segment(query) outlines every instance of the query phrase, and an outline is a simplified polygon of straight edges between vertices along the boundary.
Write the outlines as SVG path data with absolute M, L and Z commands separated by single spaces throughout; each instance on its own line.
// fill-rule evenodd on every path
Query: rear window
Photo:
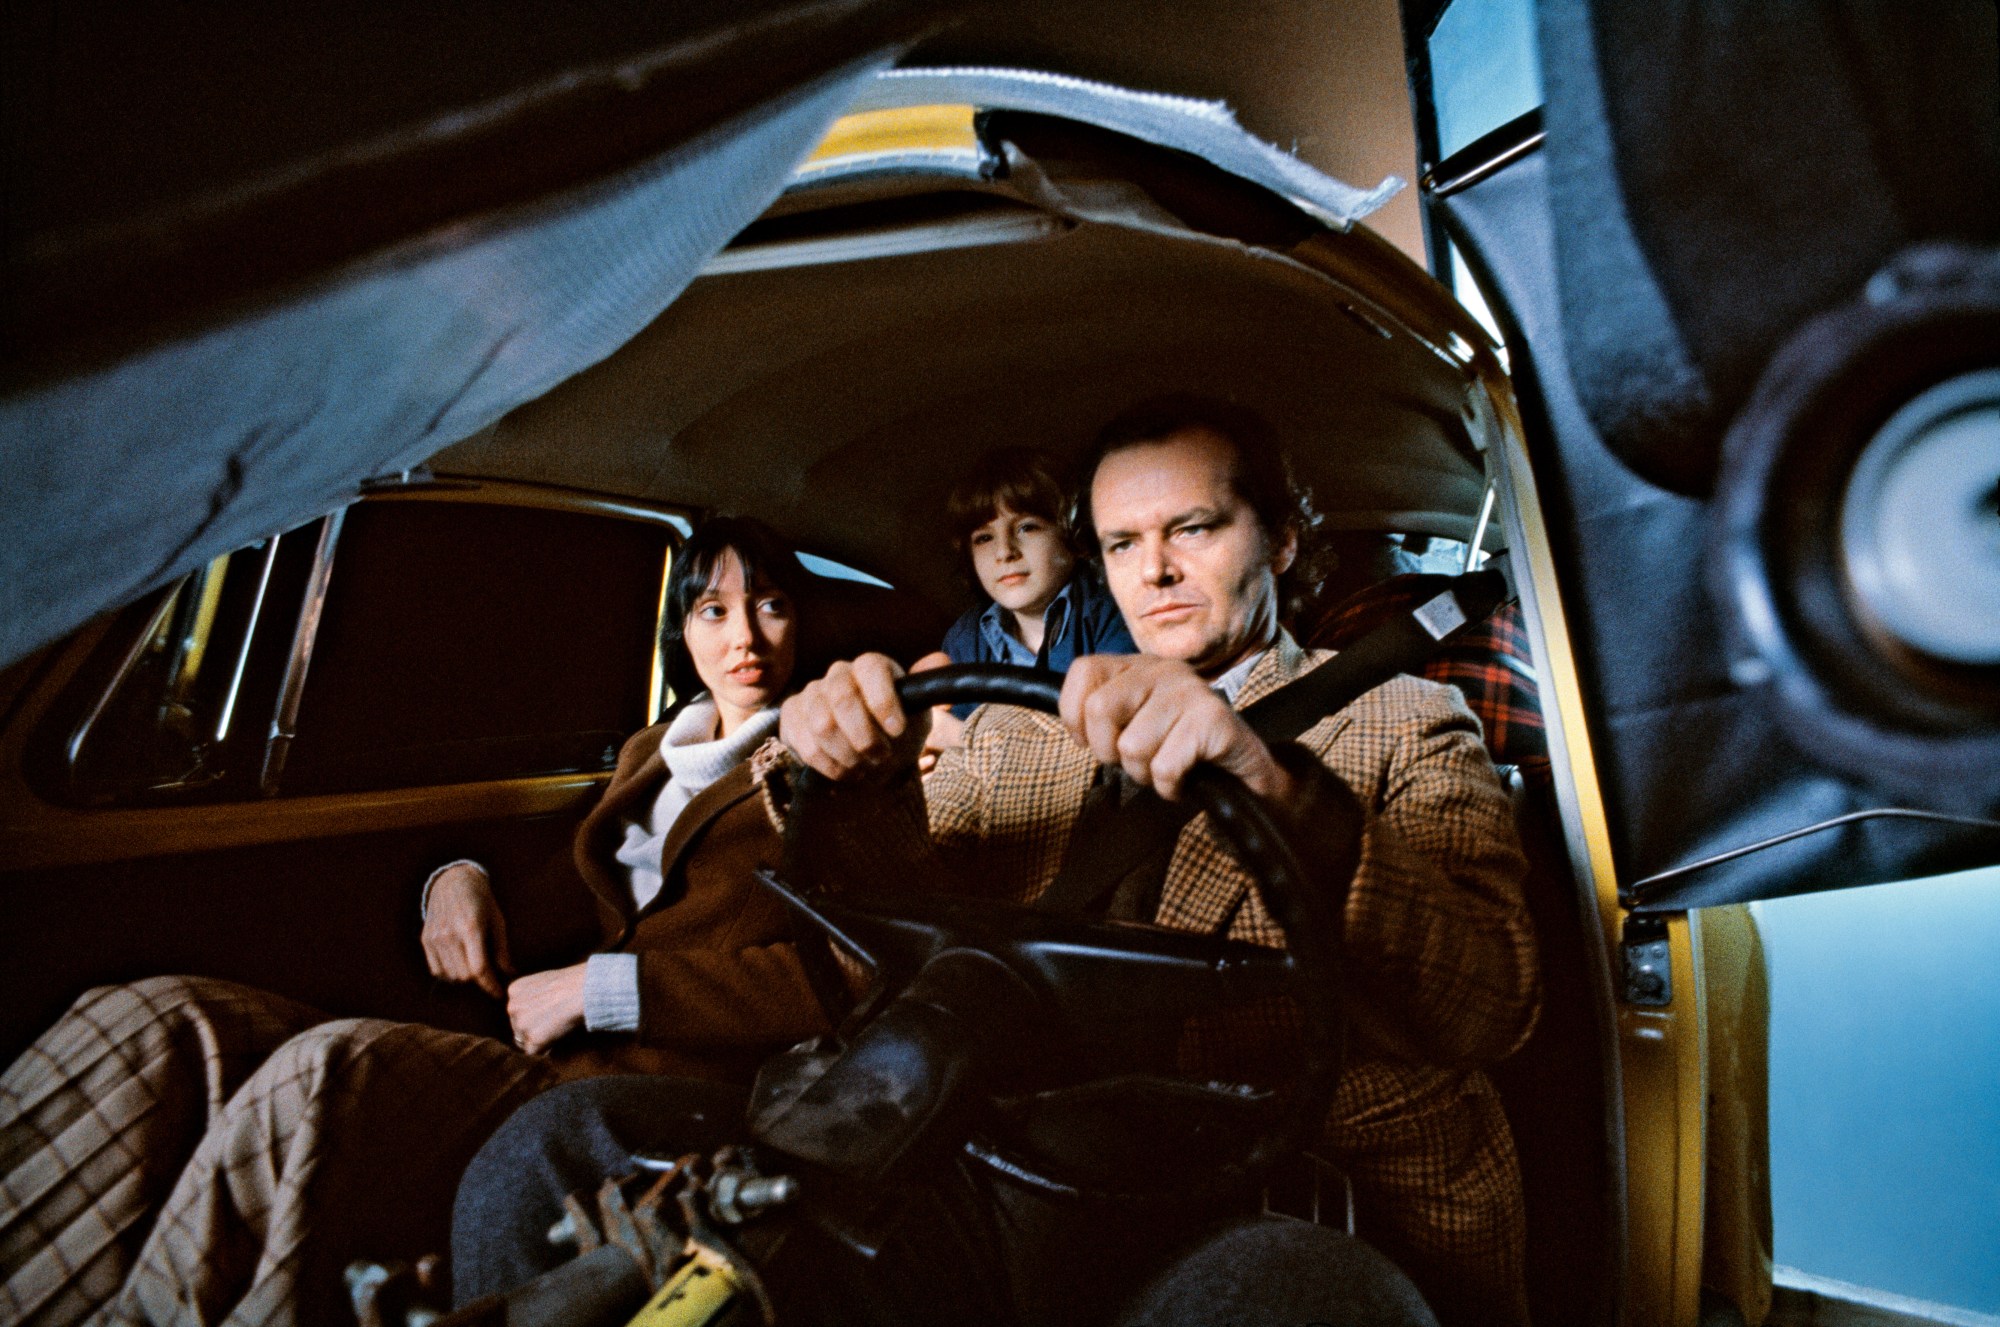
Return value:
M 58 799 L 91 805 L 225 799 L 254 792 L 301 595 L 326 527 L 322 520 L 215 559 L 193 574 L 125 611 L 52 712 L 52 722 L 38 744 L 48 754 L 34 766 L 53 773 L 36 781 Z
M 86 805 L 134 805 L 389 789 L 606 769 L 626 736 L 651 722 L 666 701 L 656 645 L 666 571 L 678 537 L 670 524 L 563 508 L 430 499 L 373 500 L 221 558 L 121 614 L 60 697 L 37 735 L 29 774 L 48 796 Z
M 656 634 L 671 535 L 665 526 L 562 510 L 413 501 L 364 504 L 349 512 L 298 711 L 295 737 L 278 783 L 285 794 L 400 787 L 607 768 L 624 737 L 649 723 L 657 700 Z

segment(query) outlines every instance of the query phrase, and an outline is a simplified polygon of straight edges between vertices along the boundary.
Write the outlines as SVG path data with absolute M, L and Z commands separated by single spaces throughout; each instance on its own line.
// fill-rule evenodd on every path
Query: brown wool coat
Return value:
M 825 1028 L 801 970 L 782 908 L 752 882 L 753 869 L 775 863 L 779 843 L 745 762 L 685 807 L 663 851 L 665 887 L 650 907 L 634 914 L 615 857 L 626 817 L 645 813 L 667 778 L 657 726 L 627 742 L 610 785 L 561 859 L 498 872 L 518 942 L 547 945 L 524 969 L 573 962 L 590 943 L 583 913 L 596 911 L 601 949 L 640 956 L 641 1031 L 571 1037 L 546 1058 L 521 1054 L 488 1037 L 378 1019 L 337 1019 L 277 995 L 205 977 L 163 977 L 90 991 L 0 1077 L 0 1320 L 70 1327 L 99 1322 L 198 1321 L 257 1327 L 351 1320 L 340 1270 L 356 1258 L 411 1262 L 444 1246 L 455 1184 L 481 1143 L 520 1105 L 564 1076 L 641 1071 L 745 1080 L 768 1053 Z
M 784 906 L 754 882 L 752 871 L 778 864 L 779 841 L 745 760 L 691 801 L 674 823 L 663 849 L 663 888 L 645 909 L 635 912 L 616 855 L 627 821 L 645 815 L 668 776 L 660 745 L 667 726 L 660 723 L 626 741 L 605 794 L 580 825 L 573 847 L 574 870 L 593 898 L 604 943 L 596 951 L 638 954 L 641 1027 L 636 1034 L 583 1034 L 558 1048 L 555 1055 L 566 1078 L 601 1073 L 656 1073 L 745 1081 L 770 1052 L 829 1030 L 801 966 Z

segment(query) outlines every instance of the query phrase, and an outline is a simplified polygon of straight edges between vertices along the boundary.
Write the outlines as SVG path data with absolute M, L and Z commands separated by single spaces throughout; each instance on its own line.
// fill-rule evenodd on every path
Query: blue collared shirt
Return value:
M 1006 611 L 997 603 L 990 603 L 979 618 L 980 636 L 988 654 L 994 661 L 1026 667 L 1036 667 L 1040 661 L 1038 654 L 1012 635 L 1006 628 Z M 1044 614 L 1044 645 L 1059 639 L 1070 612 L 1070 583 L 1065 585 L 1047 607 Z
M 941 647 L 954 663 L 1002 663 L 1039 668 L 1061 675 L 1077 657 L 1095 653 L 1137 653 L 1137 648 L 1114 601 L 1093 567 L 1082 566 L 1045 609 L 1043 645 L 1039 652 L 1031 651 L 1006 630 L 1003 608 L 993 603 L 966 611 L 947 633 Z M 961 719 L 971 712 L 972 705 L 953 707 Z

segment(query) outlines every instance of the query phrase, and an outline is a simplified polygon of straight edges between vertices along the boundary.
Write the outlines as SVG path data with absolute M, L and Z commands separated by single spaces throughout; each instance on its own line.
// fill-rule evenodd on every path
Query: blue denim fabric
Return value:
M 1061 676 L 1076 658 L 1090 654 L 1138 653 L 1137 647 L 1115 603 L 1095 566 L 1083 565 L 1048 606 L 1043 648 L 1031 664 Z M 1026 649 L 1006 634 L 998 604 L 989 603 L 966 611 L 947 632 L 941 647 L 954 663 L 1020 663 Z M 959 705 L 952 710 L 961 719 L 972 713 L 973 705 Z

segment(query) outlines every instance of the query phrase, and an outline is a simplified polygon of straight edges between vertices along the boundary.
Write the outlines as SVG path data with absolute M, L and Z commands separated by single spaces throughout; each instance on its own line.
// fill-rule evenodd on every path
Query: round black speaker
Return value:
M 1766 367 L 1758 388 L 1725 437 L 1711 561 L 1712 586 L 1731 628 L 1732 673 L 1738 684 L 1760 690 L 1798 746 L 1832 768 L 1937 809 L 1978 812 L 2000 804 L 2000 252 L 1933 244 L 1907 251 L 1871 280 L 1861 299 L 1804 324 Z

